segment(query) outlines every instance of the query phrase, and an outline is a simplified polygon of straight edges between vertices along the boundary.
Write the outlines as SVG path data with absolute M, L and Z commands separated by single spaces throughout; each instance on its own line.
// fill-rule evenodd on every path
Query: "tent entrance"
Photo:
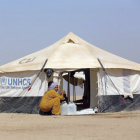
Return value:
M 65 73 L 63 73 L 63 89 L 65 89 L 67 93 L 68 100 L 70 103 L 70 101 L 74 102 L 77 106 L 78 111 L 79 110 L 87 108 L 91 107 L 90 106 L 90 69 L 79 69 L 81 70 L 72 71 Z

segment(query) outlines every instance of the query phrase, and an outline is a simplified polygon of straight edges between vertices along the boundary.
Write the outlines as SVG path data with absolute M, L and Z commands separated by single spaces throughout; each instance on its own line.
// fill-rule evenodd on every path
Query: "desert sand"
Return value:
M 98 113 L 94 115 L 72 116 L 42 116 L 38 114 L 25 114 L 1 113 L 0 116 L 0 140 L 43 140 L 41 139 L 48 140 L 102 140 L 140 140 L 140 111 L 132 111 L 130 112 L 106 113 Z

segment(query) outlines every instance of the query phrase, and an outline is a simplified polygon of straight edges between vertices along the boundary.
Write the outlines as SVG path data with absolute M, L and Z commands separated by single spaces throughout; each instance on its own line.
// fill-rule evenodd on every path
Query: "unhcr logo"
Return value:
M 33 57 L 31 58 L 25 58 L 19 61 L 19 64 L 22 64 L 29 63 L 35 60 L 36 58 L 37 57 Z
M 29 78 L 14 78 L 4 77 L 0 77 L 0 88 L 3 89 L 23 89 L 28 88 L 31 84 L 31 79 Z
M 7 81 L 7 78 L 5 77 L 1 77 L 0 80 L 0 85 L 6 85 Z

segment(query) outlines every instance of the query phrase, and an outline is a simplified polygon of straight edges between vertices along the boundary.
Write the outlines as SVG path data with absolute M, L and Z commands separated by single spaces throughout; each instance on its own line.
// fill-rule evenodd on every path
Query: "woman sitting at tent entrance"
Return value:
M 63 89 L 60 94 L 60 95 L 57 93 L 58 89 L 58 84 L 54 82 L 49 82 L 48 86 L 49 88 L 47 92 L 46 92 L 42 98 L 40 105 L 40 110 L 44 113 L 51 112 L 51 114 L 56 115 L 62 114 L 61 113 L 60 104 L 60 100 L 62 100 L 64 98 L 65 92 Z

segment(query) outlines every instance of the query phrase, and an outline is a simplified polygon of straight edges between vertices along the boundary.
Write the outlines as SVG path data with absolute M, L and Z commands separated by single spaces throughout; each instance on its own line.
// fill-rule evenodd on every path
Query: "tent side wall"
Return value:
M 99 105 L 99 111 L 102 112 L 113 112 L 125 110 L 139 110 L 140 108 L 140 72 L 131 70 L 115 69 L 108 69 L 107 72 L 108 75 L 107 75 L 101 70 L 98 71 L 98 83 L 99 89 L 98 87 L 99 93 L 98 91 Z M 125 97 L 127 98 L 124 98 Z
M 35 81 L 32 86 L 30 90 L 29 89 L 29 88 L 36 77 L 39 71 L 33 71 L 31 72 L 26 72 L 12 73 L 0 74 L 0 112 L 17 113 L 28 113 L 32 114 L 35 113 L 39 113 L 39 104 L 42 97 L 44 93 L 47 89 L 47 84 L 46 75 L 43 71 L 40 75 Z

